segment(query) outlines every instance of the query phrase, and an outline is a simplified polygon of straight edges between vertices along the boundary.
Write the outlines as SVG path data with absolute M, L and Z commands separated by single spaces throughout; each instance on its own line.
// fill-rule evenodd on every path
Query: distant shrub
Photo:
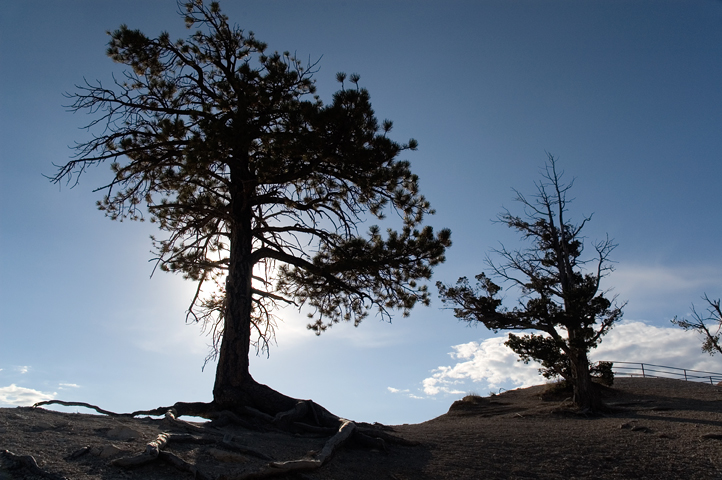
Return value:
M 555 398 L 559 396 L 565 396 L 573 394 L 573 385 L 570 381 L 563 379 L 547 383 L 547 385 L 542 394 L 543 399 L 547 399 Z
M 478 403 L 483 397 L 476 392 L 471 391 L 473 392 L 470 392 L 465 396 L 462 399 L 463 402 L 472 403 Z
M 601 361 L 594 365 L 590 369 L 590 375 L 594 378 L 600 383 L 607 386 L 612 386 L 614 381 L 614 374 L 612 369 L 613 365 L 613 362 L 605 362 Z

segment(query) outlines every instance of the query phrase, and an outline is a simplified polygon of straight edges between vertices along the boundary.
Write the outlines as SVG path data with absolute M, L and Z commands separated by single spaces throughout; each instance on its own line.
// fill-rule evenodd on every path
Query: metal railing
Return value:
M 708 382 L 713 385 L 722 382 L 722 373 L 702 371 L 674 367 L 634 362 L 609 362 L 613 364 L 612 370 L 616 376 L 644 377 L 661 378 L 669 378 L 682 379 L 688 381 Z

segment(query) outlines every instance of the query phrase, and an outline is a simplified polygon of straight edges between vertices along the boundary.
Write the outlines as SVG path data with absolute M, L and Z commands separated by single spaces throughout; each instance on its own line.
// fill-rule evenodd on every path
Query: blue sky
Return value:
M 701 353 L 698 339 L 670 326 L 671 317 L 686 314 L 705 292 L 714 299 L 722 296 L 722 264 L 719 180 L 722 174 L 722 4 L 718 1 L 328 1 L 221 1 L 232 22 L 252 31 L 273 50 L 296 52 L 300 58 L 320 59 L 316 85 L 327 102 L 336 87 L 335 72 L 359 73 L 379 118 L 393 119 L 395 140 L 418 139 L 420 149 L 405 156 L 421 179 L 421 189 L 438 213 L 427 220 L 436 228 L 450 227 L 454 244 L 434 278 L 448 282 L 483 271 L 485 255 L 501 241 L 510 248 L 519 244 L 512 231 L 490 221 L 505 207 L 515 210 L 512 187 L 530 193 L 549 152 L 557 157 L 568 178 L 576 177 L 572 218 L 595 214 L 586 231 L 590 241 L 608 234 L 620 245 L 613 255 L 617 268 L 605 284 L 627 304 L 624 324 L 610 334 L 594 357 L 722 371 L 722 359 Z M 188 35 L 173 1 L 29 0 L 6 2 L 0 21 L 0 314 L 0 405 L 26 404 L 50 396 L 93 403 L 115 411 L 128 411 L 187 401 L 211 400 L 214 364 L 201 371 L 209 339 L 183 320 L 193 286 L 167 273 L 151 276 L 149 224 L 111 222 L 95 209 L 96 188 L 109 178 L 106 165 L 88 171 L 76 188 L 59 188 L 42 177 L 70 158 L 69 144 L 88 138 L 82 128 L 92 117 L 66 111 L 62 94 L 85 79 L 106 81 L 121 70 L 104 55 L 108 31 L 124 23 L 153 36 L 166 29 L 174 37 Z M 253 357 L 252 372 L 257 379 L 287 394 L 318 401 L 337 414 L 358 420 L 400 423 L 424 421 L 445 412 L 460 394 L 539 383 L 534 367 L 519 364 L 499 346 L 499 334 L 461 324 L 437 301 L 389 324 L 368 317 L 359 328 L 340 324 L 318 338 L 306 330 L 304 315 L 288 309 L 269 357 Z

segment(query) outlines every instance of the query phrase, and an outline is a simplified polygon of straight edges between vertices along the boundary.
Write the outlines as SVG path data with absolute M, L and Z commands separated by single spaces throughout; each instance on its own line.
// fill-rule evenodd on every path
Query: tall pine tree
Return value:
M 388 137 L 393 122 L 376 120 L 368 92 L 359 86 L 359 75 L 336 75 L 341 87 L 326 105 L 315 95 L 314 65 L 305 65 L 288 53 L 268 53 L 265 44 L 230 23 L 215 1 L 207 5 L 200 0 L 180 5 L 187 27 L 199 29 L 186 40 L 172 41 L 166 32 L 153 39 L 124 25 L 110 34 L 108 56 L 130 69 L 111 86 L 87 82 L 72 95 L 73 109 L 98 115 L 88 127 L 100 133 L 78 146 L 77 157 L 60 168 L 52 180 L 73 182 L 92 165 L 109 162 L 113 175 L 98 206 L 112 219 L 151 219 L 167 236 L 152 239 L 159 269 L 179 273 L 198 284 L 188 314 L 212 332 L 218 360 L 212 408 L 241 410 L 248 405 L 271 415 L 294 408 L 297 401 L 256 382 L 249 372 L 249 352 L 254 342 L 263 349 L 273 334 L 274 312 L 283 304 L 306 308 L 313 321 L 308 327 L 319 334 L 340 320 L 357 324 L 372 311 L 388 318 L 396 308 L 406 315 L 416 305 L 430 303 L 426 283 L 450 244 L 450 232 L 421 225 L 426 214 L 432 213 L 428 201 L 419 193 L 418 178 L 398 155 L 417 146 L 414 140 L 399 145 Z M 362 233 L 359 225 L 368 215 L 381 219 L 388 210 L 400 219 L 401 229 L 383 232 L 376 226 Z

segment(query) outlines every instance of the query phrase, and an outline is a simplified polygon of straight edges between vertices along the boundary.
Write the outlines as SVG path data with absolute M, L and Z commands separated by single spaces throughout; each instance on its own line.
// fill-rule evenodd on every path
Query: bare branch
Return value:
M 702 350 L 712 355 L 716 353 L 722 354 L 722 345 L 720 342 L 722 335 L 722 312 L 720 299 L 711 300 L 706 293 L 703 298 L 707 304 L 707 309 L 706 314 L 702 314 L 697 311 L 694 305 L 692 305 L 692 320 L 686 320 L 675 317 L 671 322 L 685 330 L 691 330 L 696 331 L 703 336 Z

